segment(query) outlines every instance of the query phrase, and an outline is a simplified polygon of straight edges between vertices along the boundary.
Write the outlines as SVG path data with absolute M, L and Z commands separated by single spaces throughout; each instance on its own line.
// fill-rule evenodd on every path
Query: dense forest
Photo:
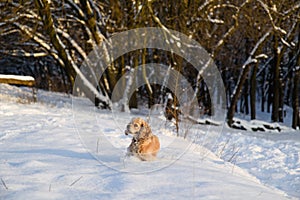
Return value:
M 164 30 L 175 30 L 182 33 L 195 40 L 204 47 L 214 61 L 220 72 L 226 89 L 227 109 L 227 121 L 230 126 L 233 122 L 233 118 L 236 112 L 243 113 L 256 120 L 257 111 L 270 113 L 270 122 L 283 122 L 285 115 L 285 107 L 290 106 L 293 111 L 293 120 L 291 126 L 296 129 L 300 127 L 299 107 L 300 87 L 300 0 L 184 0 L 180 1 L 160 0 L 120 0 L 51 0 L 9 0 L 0 2 L 0 74 L 9 74 L 31 75 L 35 78 L 38 88 L 54 91 L 72 93 L 73 85 L 81 65 L 87 58 L 89 53 L 97 46 L 108 39 L 116 33 L 142 27 L 158 27 Z M 211 115 L 211 102 L 205 80 L 198 77 L 196 72 L 189 62 L 172 52 L 146 48 L 127 53 L 115 59 L 106 70 L 99 82 L 98 90 L 101 95 L 111 99 L 113 89 L 119 79 L 131 69 L 150 62 L 161 63 L 171 67 L 182 74 L 196 90 L 199 104 L 203 110 L 202 114 Z M 134 108 L 144 105 L 150 107 L 159 103 L 174 104 L 173 108 L 179 106 L 174 95 L 170 103 L 167 97 L 171 92 L 163 89 L 161 85 L 150 84 L 139 87 L 130 98 L 129 107 Z M 108 103 L 98 99 L 95 103 L 101 108 L 109 108 Z M 143 73 L 145 80 L 150 73 L 145 67 Z M 176 109 L 175 116 L 181 111 Z

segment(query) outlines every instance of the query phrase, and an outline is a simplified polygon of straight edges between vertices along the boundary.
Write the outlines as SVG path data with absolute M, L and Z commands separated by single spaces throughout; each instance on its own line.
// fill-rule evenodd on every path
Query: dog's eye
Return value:
M 137 128 L 138 128 L 138 124 L 134 124 L 134 127 Z

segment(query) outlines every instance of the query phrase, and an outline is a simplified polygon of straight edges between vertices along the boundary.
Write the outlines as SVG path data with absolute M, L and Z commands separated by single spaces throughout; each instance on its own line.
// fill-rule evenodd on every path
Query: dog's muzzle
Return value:
M 131 133 L 129 130 L 130 128 L 130 124 L 128 124 L 125 131 L 125 135 L 127 135 Z

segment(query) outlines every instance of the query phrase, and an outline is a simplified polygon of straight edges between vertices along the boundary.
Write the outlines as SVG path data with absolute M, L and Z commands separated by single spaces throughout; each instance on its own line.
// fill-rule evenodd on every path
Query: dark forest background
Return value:
M 285 107 L 290 106 L 293 111 L 293 120 L 291 126 L 295 129 L 300 126 L 299 112 L 300 68 L 300 0 L 183 0 L 179 1 L 167 0 L 150 0 L 146 1 L 132 0 L 105 0 L 101 1 L 93 0 L 7 0 L 0 3 L 0 74 L 7 74 L 29 75 L 34 77 L 38 88 L 53 91 L 72 93 L 72 88 L 76 75 L 76 70 L 82 63 L 93 49 L 115 33 L 141 27 L 157 27 L 179 31 L 200 43 L 208 52 L 214 60 L 222 75 L 226 90 L 227 105 L 228 111 L 227 116 L 228 124 L 232 125 L 235 112 L 243 113 L 255 119 L 258 111 L 270 113 L 270 122 L 283 122 L 285 115 Z M 142 49 L 124 55 L 117 59 L 109 66 L 100 82 L 98 89 L 109 98 L 118 79 L 128 72 L 128 67 L 133 68 L 148 62 L 165 63 L 183 74 L 192 86 L 199 89 L 198 100 L 203 110 L 203 114 L 210 114 L 210 100 L 204 80 L 197 80 L 197 73 L 193 67 L 181 57 L 168 52 L 150 49 Z M 129 104 L 130 108 L 135 108 L 141 105 L 151 106 L 161 101 L 161 96 L 167 96 L 168 92 L 161 89 L 159 85 L 141 86 L 131 97 Z M 103 107 L 107 107 L 106 103 L 100 101 Z M 176 105 L 175 97 L 171 103 Z

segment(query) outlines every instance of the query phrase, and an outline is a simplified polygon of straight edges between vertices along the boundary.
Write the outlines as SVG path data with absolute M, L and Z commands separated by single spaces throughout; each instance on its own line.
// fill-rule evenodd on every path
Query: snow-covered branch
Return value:
M 33 29 L 30 27 L 23 25 L 22 25 L 19 23 L 15 22 L 12 24 L 18 28 L 29 37 L 31 38 L 47 51 L 63 66 L 64 66 L 64 64 L 62 60 L 60 58 L 55 50 L 53 50 L 46 40 L 41 39 L 42 35 L 38 33 L 35 33 Z
M 240 9 L 236 6 L 232 4 L 228 4 L 230 3 L 226 4 L 217 4 L 212 6 L 209 10 L 207 15 L 208 19 L 211 23 L 218 24 L 223 24 L 225 23 L 224 20 L 215 18 L 212 18 L 211 16 L 214 12 L 218 12 L 215 10 L 220 9 L 233 9 L 237 11 Z

